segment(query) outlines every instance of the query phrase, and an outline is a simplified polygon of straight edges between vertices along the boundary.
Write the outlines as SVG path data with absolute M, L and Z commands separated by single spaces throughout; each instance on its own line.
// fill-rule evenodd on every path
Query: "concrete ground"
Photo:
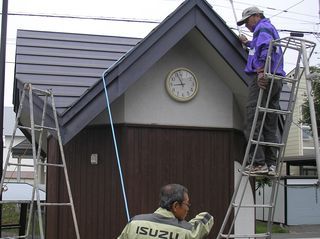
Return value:
M 289 233 L 276 233 L 272 234 L 272 238 L 279 239 L 289 239 L 293 238 L 306 239 L 311 238 L 316 239 L 320 239 L 320 224 L 318 225 L 302 225 L 290 226 L 286 226 L 286 227 L 289 231 Z

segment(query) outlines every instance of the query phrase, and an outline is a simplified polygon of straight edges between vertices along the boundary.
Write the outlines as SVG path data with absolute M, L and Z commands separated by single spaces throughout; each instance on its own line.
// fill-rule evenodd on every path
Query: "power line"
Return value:
M 9 16 L 15 16 L 34 17 L 38 17 L 57 18 L 76 19 L 85 20 L 101 20 L 114 21 L 127 22 L 144 23 L 157 24 L 161 22 L 160 20 L 141 19 L 127 18 L 104 17 L 88 16 L 65 15 L 55 14 L 47 14 L 35 13 L 37 14 L 31 13 L 8 13 Z
M 29 17 L 36 17 L 55 18 L 68 19 L 89 20 L 110 21 L 121 22 L 138 23 L 157 24 L 161 23 L 161 20 L 142 19 L 126 18 L 111 17 L 93 16 L 82 16 L 70 15 L 52 14 L 32 13 L 13 13 L 15 12 L 7 14 L 10 16 Z M 305 22 L 305 23 L 314 25 L 315 23 L 310 21 L 302 20 L 300 20 L 295 18 L 281 17 L 281 16 L 278 18 L 283 18 L 291 20 L 295 20 L 301 22 Z
M 303 0 L 301 0 L 301 1 L 293 5 L 286 9 L 281 11 L 281 12 L 270 17 L 271 18 L 279 15 L 283 13 L 288 12 L 288 10 L 302 3 L 303 2 L 305 1 Z
M 304 29 L 306 26 L 309 27 L 306 25 L 310 25 L 310 27 L 320 24 L 318 23 L 317 23 L 314 21 L 300 20 L 302 19 L 293 18 L 282 16 L 277 16 L 278 18 L 285 19 L 285 21 L 291 20 L 296 21 L 298 22 L 293 24 L 305 24 L 303 25 Z M 230 24 L 228 25 L 234 25 L 232 24 L 234 23 Z M 228 9 L 230 8 L 229 6 Z M 226 6 L 225 8 L 227 8 Z M 292 24 L 294 23 L 290 23 Z
M 316 18 L 318 18 L 318 16 L 307 14 L 299 12 L 292 11 L 288 11 L 289 9 L 284 10 L 282 9 L 271 7 L 266 6 L 262 5 L 254 5 L 256 6 L 263 9 L 267 9 L 273 11 L 281 11 L 287 13 L 299 15 L 311 17 Z M 233 1 L 233 2 L 241 5 L 252 6 L 252 4 L 250 3 L 238 1 Z M 230 8 L 227 4 L 225 5 L 221 5 L 215 4 L 214 2 L 210 4 L 213 6 L 216 6 L 226 8 Z M 239 11 L 244 9 L 236 9 L 239 10 Z M 229 0 L 224 0 L 227 1 Z M 300 1 L 299 3 L 301 3 Z M 290 8 L 292 8 L 291 6 Z M 301 20 L 300 18 L 299 20 Z

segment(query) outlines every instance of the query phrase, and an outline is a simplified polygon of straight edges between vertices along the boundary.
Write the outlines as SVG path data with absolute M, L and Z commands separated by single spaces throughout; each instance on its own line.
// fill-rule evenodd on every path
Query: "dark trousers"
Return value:
M 245 130 L 245 135 L 248 141 L 249 138 L 255 113 L 258 98 L 260 89 L 257 83 L 257 77 L 251 83 L 249 87 L 249 93 L 247 103 L 247 124 Z M 278 114 L 272 113 L 267 113 L 266 116 L 263 128 L 263 131 L 260 138 L 260 141 L 268 142 L 279 143 L 279 136 L 277 135 L 278 123 Z M 269 166 L 272 165 L 276 165 L 276 161 L 278 152 L 278 149 L 274 147 L 262 146 L 258 146 L 254 161 L 254 165 L 264 165 L 265 163 Z M 268 108 L 276 109 L 280 109 L 279 103 L 280 95 L 282 88 L 282 82 L 278 80 L 274 80 Z M 253 140 L 258 140 L 259 131 L 261 126 L 263 115 L 262 111 L 260 112 L 255 129 Z M 264 90 L 261 104 L 262 108 L 266 106 L 266 102 L 269 90 L 270 90 L 270 82 L 266 90 Z M 253 155 L 254 150 L 256 145 L 252 145 L 250 151 L 249 158 L 249 162 L 251 162 Z

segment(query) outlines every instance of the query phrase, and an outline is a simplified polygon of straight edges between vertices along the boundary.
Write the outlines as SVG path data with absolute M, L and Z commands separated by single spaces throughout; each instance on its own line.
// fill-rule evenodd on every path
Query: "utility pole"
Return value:
M 8 5 L 8 0 L 3 0 L 2 9 L 1 33 L 1 38 L 0 65 L 0 131 L 1 135 L 0 140 L 0 166 L 1 164 L 0 171 L 0 177 L 2 177 L 3 171 L 3 144 L 4 146 L 3 137 L 3 125 L 4 103 L 4 97 L 5 75 L 6 53 L 6 49 L 7 27 Z M 2 205 L 0 205 L 0 236 L 1 238 L 2 220 Z M 0 200 L 2 200 L 2 195 L 0 195 Z

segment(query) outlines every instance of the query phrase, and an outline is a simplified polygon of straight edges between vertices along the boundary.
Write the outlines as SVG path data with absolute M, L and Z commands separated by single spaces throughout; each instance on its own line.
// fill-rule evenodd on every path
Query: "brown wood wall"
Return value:
M 185 185 L 189 190 L 192 207 L 189 212 L 189 219 L 202 211 L 209 211 L 215 218 L 215 225 L 210 238 L 217 234 L 227 209 L 234 185 L 234 160 L 241 161 L 243 156 L 245 142 L 242 133 L 235 130 L 223 129 L 181 128 L 154 126 L 150 127 L 139 125 L 116 125 L 116 132 L 119 151 L 125 183 L 130 215 L 153 212 L 158 206 L 158 197 L 160 186 L 169 183 L 179 183 Z M 84 130 L 64 147 L 75 206 L 80 230 L 81 238 L 94 239 L 116 238 L 127 223 L 114 147 L 109 127 L 96 126 Z M 70 239 L 75 238 L 70 209 L 65 207 L 59 209 L 52 207 L 47 208 L 47 227 L 46 231 L 48 239 Z M 52 170 L 48 171 L 48 201 L 67 201 L 63 171 Z M 59 160 L 58 145 L 53 137 L 49 141 L 48 158 L 51 163 Z M 90 165 L 90 157 L 91 153 L 98 153 L 99 165 Z

